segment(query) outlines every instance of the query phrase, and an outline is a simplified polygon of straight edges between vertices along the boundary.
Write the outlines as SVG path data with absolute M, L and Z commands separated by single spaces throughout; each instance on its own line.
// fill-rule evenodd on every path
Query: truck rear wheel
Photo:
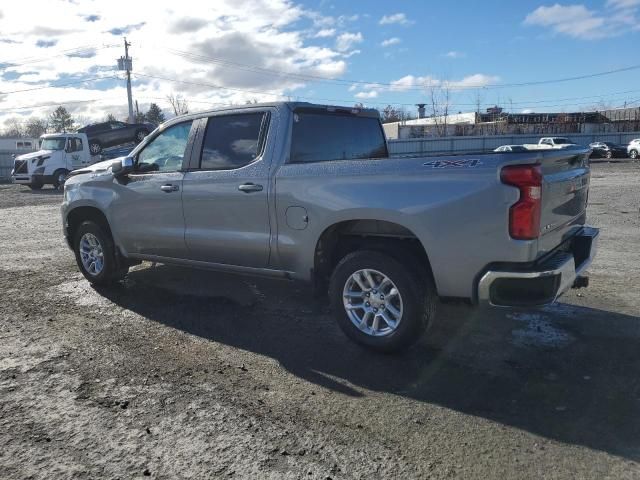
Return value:
M 339 262 L 332 275 L 329 290 L 331 305 L 339 325 L 347 336 L 364 347 L 381 352 L 394 352 L 406 348 L 418 340 L 434 317 L 436 296 L 435 288 L 429 274 L 422 275 L 390 256 L 379 252 L 362 250 L 347 255 Z
M 90 283 L 95 285 L 104 286 L 109 285 L 116 281 L 121 279 L 126 275 L 128 268 L 120 268 L 116 259 L 116 253 L 113 241 L 110 235 L 104 231 L 102 227 L 93 221 L 84 221 L 77 229 L 75 233 L 73 246 L 77 264 L 81 272 Z
M 89 144 L 90 155 L 99 155 L 102 150 L 102 145 L 97 141 L 91 141 Z

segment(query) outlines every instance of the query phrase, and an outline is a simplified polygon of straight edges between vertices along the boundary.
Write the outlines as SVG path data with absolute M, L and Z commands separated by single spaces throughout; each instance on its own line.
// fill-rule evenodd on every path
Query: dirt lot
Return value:
M 45 190 L 34 194 L 24 187 L 0 184 L 0 478 L 311 478 L 640 478 L 640 164 L 594 164 L 589 221 L 602 229 L 600 252 L 592 270 L 590 289 L 570 292 L 559 305 L 535 311 L 498 310 L 478 311 L 462 306 L 442 306 L 432 332 L 406 354 L 393 357 L 367 353 L 345 339 L 326 311 L 291 283 L 262 281 L 146 264 L 131 272 L 124 284 L 111 290 L 94 290 L 83 280 L 62 238 L 58 209 L 60 194 Z

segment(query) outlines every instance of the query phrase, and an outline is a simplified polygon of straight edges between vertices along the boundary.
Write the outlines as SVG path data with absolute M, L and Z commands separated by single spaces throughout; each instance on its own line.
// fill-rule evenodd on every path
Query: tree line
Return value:
M 88 122 L 73 117 L 64 106 L 59 106 L 46 117 L 30 117 L 26 121 L 16 117 L 5 120 L 4 127 L 0 132 L 0 137 L 37 138 L 46 133 L 50 133 L 73 132 L 82 127 Z M 147 111 L 143 112 L 136 109 L 135 121 L 139 123 L 142 122 L 148 122 L 158 125 L 166 120 L 165 115 L 161 108 L 155 103 L 151 103 Z M 114 114 L 109 113 L 105 116 L 104 121 L 113 121 L 117 120 Z

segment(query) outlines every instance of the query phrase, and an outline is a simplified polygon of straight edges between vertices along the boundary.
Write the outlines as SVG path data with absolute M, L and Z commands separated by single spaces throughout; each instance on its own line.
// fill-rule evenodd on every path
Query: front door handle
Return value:
M 178 185 L 169 184 L 165 184 L 160 187 L 161 190 L 167 193 L 168 193 L 180 190 Z
M 239 186 L 238 185 L 238 190 L 242 191 L 246 193 L 254 192 L 258 192 L 263 190 L 263 186 L 258 184 L 248 183 L 246 183 Z

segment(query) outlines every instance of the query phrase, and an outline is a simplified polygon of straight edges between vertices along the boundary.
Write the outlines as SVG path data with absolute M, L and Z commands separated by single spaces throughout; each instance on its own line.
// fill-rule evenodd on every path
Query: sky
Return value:
M 362 104 L 380 109 L 389 104 L 415 113 L 415 103 L 428 103 L 432 92 L 449 92 L 449 111 L 475 111 L 479 102 L 482 109 L 496 104 L 511 112 L 576 111 L 608 107 L 640 106 L 640 0 L 542 1 L 525 0 L 389 1 L 201 0 L 164 1 L 21 0 L 0 2 L 0 129 L 9 119 L 48 115 L 57 105 L 64 105 L 81 123 L 102 120 L 110 113 L 124 120 L 128 112 L 124 73 L 117 70 L 116 59 L 124 54 L 123 37 L 131 42 L 130 54 L 133 58 L 133 95 L 144 112 L 153 101 L 169 114 L 168 95 L 182 95 L 188 102 L 190 111 L 206 110 L 225 105 L 257 101 L 295 100 L 344 105 Z

